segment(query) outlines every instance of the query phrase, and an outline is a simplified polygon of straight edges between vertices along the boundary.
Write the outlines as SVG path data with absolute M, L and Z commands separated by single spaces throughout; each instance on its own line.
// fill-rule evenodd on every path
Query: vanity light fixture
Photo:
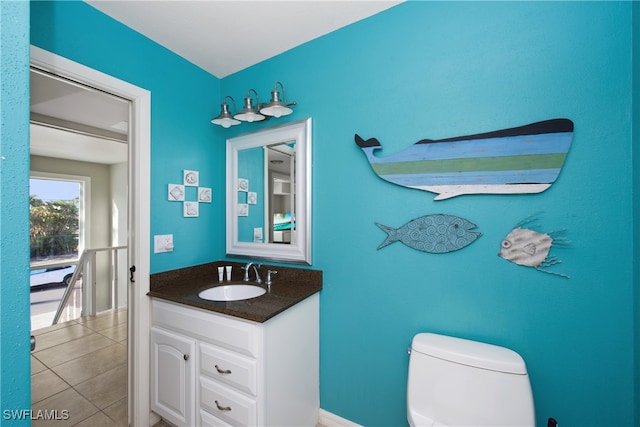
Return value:
M 221 113 L 215 118 L 211 120 L 212 123 L 227 128 L 241 123 L 241 121 L 252 122 L 262 121 L 271 117 L 277 118 L 290 114 L 294 111 L 289 107 L 296 105 L 295 101 L 287 103 L 284 86 L 281 82 L 276 81 L 273 89 L 270 102 L 266 104 L 260 104 L 258 94 L 253 88 L 248 90 L 247 95 L 244 99 L 244 108 L 238 113 L 232 115 L 229 111 L 229 107 L 226 101 L 228 97 L 233 103 L 233 111 L 235 111 L 235 100 L 230 96 L 225 96 L 221 105 Z M 255 95 L 255 107 L 253 102 L 252 93 Z
M 245 102 L 244 107 L 239 113 L 234 116 L 235 119 L 242 121 L 252 122 L 257 121 L 261 121 L 265 119 L 264 115 L 260 114 L 259 110 L 260 106 L 259 100 L 257 92 L 253 89 L 248 89 L 247 95 L 244 99 Z M 255 94 L 257 108 L 256 106 L 255 109 L 252 103 L 251 92 Z
M 230 96 L 225 96 L 221 105 L 221 112 L 218 116 L 211 120 L 212 123 L 218 125 L 222 126 L 224 128 L 228 128 L 234 125 L 240 124 L 241 122 L 233 117 L 229 111 L 229 107 L 226 101 L 228 97 L 232 102 L 235 110 L 235 100 Z
M 287 104 L 284 86 L 280 81 L 276 81 L 274 85 L 274 89 L 271 93 L 271 101 L 267 104 L 262 105 L 260 111 L 263 115 L 272 116 L 277 118 L 283 116 L 291 114 L 292 110 L 289 106 L 297 104 L 294 102 Z M 278 86 L 280 86 L 282 93 L 282 100 L 281 102 L 278 90 Z

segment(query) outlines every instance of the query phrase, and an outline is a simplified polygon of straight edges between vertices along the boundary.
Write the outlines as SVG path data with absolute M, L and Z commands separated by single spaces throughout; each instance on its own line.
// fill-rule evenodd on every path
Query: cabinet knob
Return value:
M 218 401 L 216 400 L 215 399 L 215 403 L 218 409 L 218 410 L 223 411 L 231 411 L 232 408 L 229 406 L 224 407 L 220 405 Z
M 184 354 L 183 357 L 185 361 L 188 361 L 189 360 L 189 356 L 188 354 Z

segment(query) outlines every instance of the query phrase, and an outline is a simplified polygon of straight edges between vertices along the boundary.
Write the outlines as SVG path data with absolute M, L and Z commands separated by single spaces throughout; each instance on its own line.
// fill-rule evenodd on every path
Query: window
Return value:
M 30 241 L 31 263 L 44 266 L 50 264 L 59 264 L 65 261 L 76 261 L 79 256 L 79 251 L 83 245 L 82 214 L 84 181 L 80 179 L 66 179 L 36 176 L 32 176 L 30 180 Z

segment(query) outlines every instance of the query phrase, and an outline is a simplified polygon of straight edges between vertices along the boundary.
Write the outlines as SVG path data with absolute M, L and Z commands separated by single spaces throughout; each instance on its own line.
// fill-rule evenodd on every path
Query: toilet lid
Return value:
M 527 374 L 525 362 L 519 354 L 509 349 L 493 345 L 469 340 L 435 334 L 429 333 L 416 334 L 412 342 L 412 350 L 448 361 L 474 367 L 507 373 L 525 375 Z

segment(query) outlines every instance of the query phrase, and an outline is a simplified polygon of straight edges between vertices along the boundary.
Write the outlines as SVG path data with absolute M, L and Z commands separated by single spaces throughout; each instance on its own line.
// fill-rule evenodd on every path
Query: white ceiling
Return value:
M 90 5 L 160 44 L 219 78 L 227 76 L 307 42 L 399 4 L 403 0 L 323 0 L 291 0 L 287 1 L 259 0 L 196 0 L 140 0 L 136 1 L 108 0 L 84 0 Z
M 321 36 L 385 10 L 404 0 L 326 0 L 322 1 L 314 0 L 225 0 L 84 0 L 90 5 L 149 38 L 219 78 L 232 74 Z M 126 140 L 129 117 L 129 103 L 113 96 L 32 70 L 31 77 L 31 154 L 106 164 L 118 163 L 127 160 Z M 62 129 L 74 129 L 72 134 Z
M 94 163 L 107 164 L 114 164 L 126 162 L 128 157 L 128 147 L 126 143 L 118 142 L 107 140 L 89 135 L 76 133 L 40 125 L 30 124 L 31 154 L 35 155 Z
M 122 99 L 32 68 L 30 75 L 30 108 L 31 114 L 30 137 L 30 152 L 34 155 L 105 164 L 114 164 L 127 161 L 128 156 L 127 141 L 129 114 L 129 102 Z

